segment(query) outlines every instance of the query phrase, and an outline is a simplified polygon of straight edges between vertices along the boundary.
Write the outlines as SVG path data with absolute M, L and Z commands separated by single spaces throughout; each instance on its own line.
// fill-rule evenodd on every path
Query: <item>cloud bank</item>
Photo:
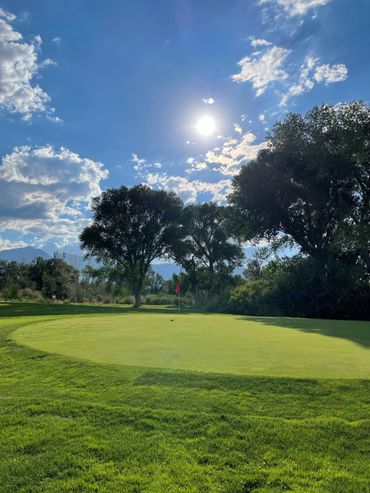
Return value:
M 85 209 L 89 205 L 91 198 L 101 193 L 100 182 L 108 176 L 108 171 L 104 168 L 103 164 L 81 156 L 65 148 L 56 149 L 51 146 L 37 147 L 24 146 L 14 148 L 11 153 L 3 157 L 0 169 L 0 231 L 17 231 L 23 235 L 31 234 L 46 241 L 54 236 L 65 242 L 75 241 L 78 233 L 86 223 Z
M 34 80 L 38 74 L 39 70 L 49 65 L 56 63 L 49 59 L 40 62 L 38 58 L 42 41 L 40 36 L 35 36 L 30 42 L 25 42 L 21 34 L 13 29 L 12 22 L 17 18 L 12 14 L 0 8 L 0 108 L 13 113 L 18 113 L 22 115 L 23 119 L 30 120 L 33 113 L 44 112 L 51 116 L 54 111 L 49 105 L 50 97 Z

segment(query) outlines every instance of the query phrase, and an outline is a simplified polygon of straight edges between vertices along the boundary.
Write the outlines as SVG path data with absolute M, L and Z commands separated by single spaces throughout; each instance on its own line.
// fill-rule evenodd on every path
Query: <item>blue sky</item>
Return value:
M 0 249 L 29 244 L 49 250 L 76 251 L 78 234 L 89 219 L 89 200 L 105 188 L 142 182 L 157 188 L 163 187 L 177 191 L 185 202 L 209 200 L 224 201 L 230 191 L 231 181 L 242 165 L 248 163 L 265 144 L 266 134 L 274 122 L 288 111 L 307 112 L 314 104 L 343 102 L 356 99 L 367 100 L 370 77 L 369 48 L 370 1 L 366 0 L 186 0 L 159 1 L 87 0 L 0 0 Z

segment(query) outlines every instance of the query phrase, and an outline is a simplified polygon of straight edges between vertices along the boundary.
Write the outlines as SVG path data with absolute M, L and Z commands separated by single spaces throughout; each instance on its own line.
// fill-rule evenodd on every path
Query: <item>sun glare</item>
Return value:
M 214 119 L 208 116 L 203 116 L 198 122 L 196 126 L 198 133 L 205 137 L 209 136 L 215 132 L 216 128 L 216 124 Z

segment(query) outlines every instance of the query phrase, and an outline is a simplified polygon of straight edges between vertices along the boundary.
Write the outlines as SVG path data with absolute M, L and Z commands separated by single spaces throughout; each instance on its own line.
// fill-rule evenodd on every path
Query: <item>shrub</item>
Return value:
M 214 297 L 210 300 L 207 303 L 206 307 L 209 312 L 222 313 L 226 313 L 230 312 L 230 308 L 229 301 L 230 292 L 228 293 L 223 293 Z
M 6 300 L 19 299 L 20 295 L 20 291 L 18 286 L 16 284 L 12 283 L 8 283 L 2 290 L 1 294 L 2 298 Z
M 263 280 L 253 280 L 255 281 L 250 281 L 231 290 L 228 302 L 228 311 L 232 313 L 251 315 L 277 314 L 277 310 L 272 301 L 272 292 L 267 282 Z
M 21 293 L 20 295 L 22 299 L 29 300 L 35 300 L 40 301 L 42 298 L 42 296 L 40 292 L 28 287 L 21 289 Z
M 125 294 L 127 295 L 122 296 L 118 299 L 118 303 L 120 304 L 124 304 L 133 305 L 134 303 L 134 297 L 131 295 Z
M 168 294 L 149 294 L 144 297 L 144 304 L 155 305 L 173 305 L 178 303 L 178 300 L 176 296 Z

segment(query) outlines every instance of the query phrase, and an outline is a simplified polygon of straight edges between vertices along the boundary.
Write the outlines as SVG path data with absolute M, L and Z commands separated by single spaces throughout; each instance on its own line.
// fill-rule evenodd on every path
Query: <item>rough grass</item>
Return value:
M 13 492 L 121 492 L 204 492 L 255 493 L 292 491 L 299 492 L 333 492 L 354 493 L 369 492 L 370 381 L 365 379 L 312 379 L 240 376 L 186 372 L 94 363 L 18 346 L 10 336 L 13 330 L 40 320 L 53 320 L 74 315 L 75 320 L 90 314 L 91 322 L 102 315 L 113 318 L 119 309 L 115 308 L 21 305 L 0 306 L 0 492 Z M 328 345 L 333 340 L 327 336 Z

